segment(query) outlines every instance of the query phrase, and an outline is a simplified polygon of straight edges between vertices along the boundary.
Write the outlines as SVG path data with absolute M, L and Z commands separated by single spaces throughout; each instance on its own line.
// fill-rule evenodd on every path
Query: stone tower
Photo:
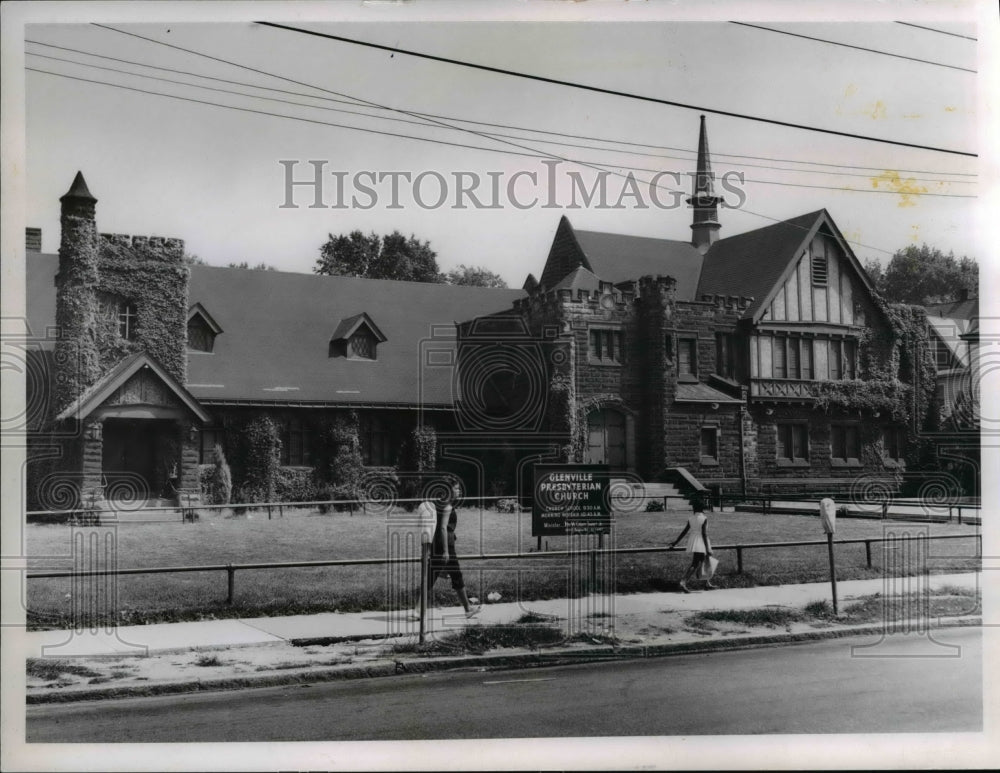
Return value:
M 56 279 L 57 292 L 56 315 L 58 338 L 55 348 L 55 364 L 54 411 L 61 411 L 97 380 L 100 374 L 99 354 L 95 330 L 95 322 L 98 311 L 97 293 L 99 254 L 99 246 L 95 215 L 97 199 L 90 193 L 82 174 L 78 172 L 68 192 L 61 197 L 61 239 L 59 251 L 59 269 Z

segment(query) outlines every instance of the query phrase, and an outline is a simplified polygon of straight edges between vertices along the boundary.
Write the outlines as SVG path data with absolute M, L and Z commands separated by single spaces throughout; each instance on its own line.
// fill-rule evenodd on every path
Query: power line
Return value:
M 665 171 L 628 165 L 577 159 L 536 152 L 521 152 L 461 143 L 422 136 L 405 134 L 312 119 L 260 110 L 205 101 L 183 96 L 147 90 L 104 81 L 26 67 L 28 71 L 136 92 L 147 95 L 163 97 L 226 109 L 332 127 L 397 138 L 408 139 L 453 147 L 540 159 L 553 159 L 594 169 L 599 172 L 612 173 L 615 168 L 641 172 L 660 173 Z M 830 190 L 842 192 L 958 198 L 977 198 L 971 195 L 880 190 L 876 188 L 865 188 L 859 189 L 744 178 L 741 182 L 789 187 Z M 685 193 L 683 191 L 642 180 L 636 181 L 674 193 Z M 768 219 L 774 219 L 748 210 L 743 210 Z M 202 86 L 216 92 L 221 90 Z M 617 174 L 626 178 L 630 175 Z
M 353 106 L 359 106 L 356 98 L 342 99 L 333 97 L 309 94 L 212 76 L 199 73 L 112 57 L 88 51 L 31 40 L 26 40 L 33 44 L 121 63 L 179 74 L 268 91 Z M 685 148 L 636 142 L 569 133 L 491 122 L 413 111 L 413 115 L 463 123 L 562 137 L 653 149 L 681 152 L 693 157 L 696 152 Z M 741 154 L 730 154 L 713 151 L 713 157 L 747 159 L 820 166 L 828 168 L 884 171 L 884 167 L 871 167 L 749 155 Z M 959 177 L 978 177 L 976 174 L 956 172 L 942 172 L 931 170 L 897 169 L 898 173 L 948 175 Z M 96 65 L 29 52 L 33 55 L 100 69 L 107 69 L 140 77 L 153 77 L 111 68 L 101 68 Z M 426 126 L 426 122 L 376 116 L 371 117 Z M 641 155 L 689 160 L 687 155 L 682 158 L 645 153 L 635 152 L 636 155 Z M 773 169 L 780 169 L 775 167 L 741 163 L 743 166 Z M 841 174 L 817 170 L 786 170 L 813 172 L 824 174 Z M 378 105 L 371 105 L 372 109 L 389 110 L 389 108 Z M 366 113 L 354 113 L 345 109 L 344 114 L 370 115 Z M 615 152 L 630 152 L 607 148 L 598 148 Z M 546 141 L 536 138 L 517 138 L 544 142 Z M 158 79 L 179 83 L 168 79 Z M 197 87 L 197 84 L 184 84 Z
M 941 34 L 965 39 L 973 41 L 978 41 L 978 38 L 974 37 L 946 31 L 921 25 L 900 21 L 896 21 L 895 23 L 902 25 L 925 30 Z
M 525 79 L 659 104 L 752 121 L 843 137 L 969 157 L 979 157 L 975 153 L 893 140 L 788 122 L 740 113 L 684 103 L 541 76 L 453 59 L 375 43 L 269 22 L 255 22 L 261 25 L 294 32 L 421 58 Z
M 197 51 L 104 25 L 92 23 L 94 26 L 176 50 L 223 63 L 278 79 L 340 96 L 349 97 L 365 104 L 380 107 L 416 117 L 413 113 L 397 108 L 392 108 L 338 92 L 298 81 L 293 79 L 227 60 Z M 773 223 L 786 223 L 784 220 L 751 210 L 742 207 L 743 212 L 755 216 Z M 890 255 L 895 253 L 888 250 L 863 244 L 859 242 L 848 242 L 853 244 Z M 499 140 L 501 143 L 536 153 L 536 149 L 516 144 L 506 140 Z M 655 187 L 674 193 L 684 194 L 684 192 L 657 184 Z M 600 168 L 586 162 L 576 161 L 579 165 L 599 171 Z M 430 119 L 426 119 L 431 123 L 451 128 L 458 128 Z M 485 137 L 482 133 L 467 129 L 460 129 L 476 136 Z M 370 130 L 374 133 L 387 135 L 392 133 Z M 235 108 L 247 112 L 262 112 L 249 110 L 244 108 Z M 804 232 L 810 230 L 801 226 L 795 226 Z M 610 172 L 618 176 L 626 177 L 620 173 Z M 551 154 L 552 158 L 561 159 L 557 155 Z M 294 120 L 309 120 L 307 119 L 295 118 Z M 456 143 L 437 143 L 457 145 Z M 325 123 L 314 121 L 308 121 L 314 123 Z
M 258 99 L 311 109 L 316 109 L 384 121 L 398 122 L 412 125 L 427 126 L 426 122 L 317 105 L 199 84 L 146 74 L 130 72 L 119 68 L 103 66 L 50 55 L 26 52 L 30 56 L 161 82 L 253 99 Z M 538 142 L 576 148 L 683 161 L 694 161 L 690 158 L 610 148 L 553 140 L 517 136 L 493 132 L 483 132 L 487 136 Z M 790 172 L 794 174 L 817 174 L 871 179 L 871 175 L 851 173 L 781 167 L 735 161 L 734 166 Z M 957 184 L 974 184 L 973 181 L 921 178 L 907 178 L 912 181 Z M 833 190 L 848 190 L 843 188 L 824 186 L 801 185 L 800 187 L 822 188 L 829 187 Z M 623 166 L 638 171 L 660 171 L 631 166 Z M 777 182 L 764 180 L 752 180 L 765 184 L 783 184 Z M 618 166 L 615 164 L 599 164 L 603 166 Z M 334 100 L 342 103 L 347 100 Z
M 27 39 L 27 43 L 85 55 L 116 62 L 158 70 L 191 76 L 229 84 L 249 87 L 297 96 L 339 102 L 345 104 L 358 105 L 355 100 L 344 100 L 269 87 L 245 82 L 221 78 L 204 74 L 113 57 L 83 50 Z M 31 55 L 42 56 L 40 53 Z
M 730 21 L 730 23 L 739 26 L 763 30 L 812 41 L 891 57 L 940 67 L 972 73 L 977 73 L 976 70 L 971 69 L 893 53 L 865 47 L 828 40 L 802 34 L 759 25 L 742 22 Z

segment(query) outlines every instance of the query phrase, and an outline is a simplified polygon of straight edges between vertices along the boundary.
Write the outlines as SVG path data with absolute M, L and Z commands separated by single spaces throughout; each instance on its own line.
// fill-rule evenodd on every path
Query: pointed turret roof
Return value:
M 711 166 L 705 117 L 703 114 L 700 119 L 700 127 L 696 173 L 693 185 L 692 196 L 685 201 L 694 209 L 692 225 L 692 243 L 703 255 L 716 240 L 720 226 L 718 214 L 718 205 L 721 200 L 714 192 L 714 177 Z
M 90 192 L 81 171 L 78 171 L 68 192 L 61 197 L 60 202 L 69 199 L 80 199 L 92 202 L 98 201 Z
M 718 199 L 714 193 L 714 176 L 712 172 L 705 115 L 701 115 L 700 120 L 700 126 L 696 173 L 693 191 L 693 197 L 697 199 L 714 199 L 717 203 Z

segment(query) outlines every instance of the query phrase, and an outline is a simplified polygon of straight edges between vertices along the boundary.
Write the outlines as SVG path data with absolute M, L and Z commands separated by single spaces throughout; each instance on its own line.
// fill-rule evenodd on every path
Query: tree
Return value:
M 367 236 L 357 230 L 347 235 L 329 236 L 328 240 L 320 249 L 321 254 L 314 268 L 314 273 L 327 275 L 424 282 L 441 282 L 442 278 L 436 260 L 436 254 L 430 247 L 429 242 L 422 242 L 414 236 L 406 237 L 397 231 L 383 237 L 373 233 Z
M 238 263 L 232 261 L 228 265 L 229 268 L 233 268 L 249 270 L 266 271 L 275 271 L 276 269 L 272 266 L 263 262 L 257 264 L 252 266 L 246 261 L 242 261 Z
M 895 253 L 884 271 L 873 266 L 876 261 L 867 261 L 865 267 L 880 293 L 889 301 L 923 305 L 956 299 L 964 288 L 973 296 L 978 296 L 978 265 L 975 260 L 964 256 L 957 261 L 953 253 L 944 254 L 939 250 L 924 244 L 919 247 L 911 245 Z
M 468 266 L 462 264 L 445 274 L 445 281 L 451 285 L 499 288 L 507 289 L 507 285 L 501 276 L 481 266 Z

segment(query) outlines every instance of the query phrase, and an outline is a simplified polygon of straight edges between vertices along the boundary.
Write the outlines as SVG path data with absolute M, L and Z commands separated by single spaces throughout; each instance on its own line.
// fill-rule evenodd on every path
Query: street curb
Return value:
M 706 653 L 805 643 L 850 636 L 885 633 L 885 625 L 880 623 L 790 633 L 757 635 L 653 645 L 600 646 L 554 652 L 524 652 L 490 655 L 464 655 L 456 657 L 403 660 L 395 659 L 366 666 L 320 669 L 262 676 L 165 683 L 26 695 L 26 705 L 36 705 L 157 696 L 280 686 L 460 670 L 484 671 L 508 668 L 533 668 Z M 941 618 L 926 630 L 982 625 L 982 616 Z M 908 623 L 921 621 L 894 621 L 897 628 L 908 630 Z

